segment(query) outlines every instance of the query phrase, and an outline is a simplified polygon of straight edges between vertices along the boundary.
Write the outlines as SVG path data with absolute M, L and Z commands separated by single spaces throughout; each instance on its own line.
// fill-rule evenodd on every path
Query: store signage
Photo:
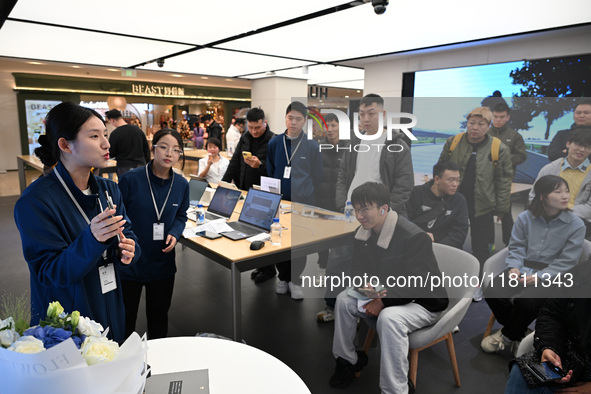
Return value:
M 163 86 L 158 85 L 136 84 L 132 84 L 132 93 L 145 96 L 185 96 L 184 88 L 179 87 Z

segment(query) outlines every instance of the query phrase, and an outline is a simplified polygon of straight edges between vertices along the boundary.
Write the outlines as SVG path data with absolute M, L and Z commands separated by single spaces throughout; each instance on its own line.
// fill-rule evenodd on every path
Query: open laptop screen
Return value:
M 239 221 L 265 229 L 266 231 L 270 231 L 270 227 L 281 203 L 281 195 L 251 188 L 246 197 L 239 219 Z
M 235 190 L 229 189 L 222 187 L 218 187 L 208 206 L 208 211 L 225 217 L 230 217 L 240 197 L 242 192 L 239 190 Z
M 191 206 L 197 206 L 208 185 L 207 181 L 203 181 L 195 179 L 189 179 L 189 197 Z

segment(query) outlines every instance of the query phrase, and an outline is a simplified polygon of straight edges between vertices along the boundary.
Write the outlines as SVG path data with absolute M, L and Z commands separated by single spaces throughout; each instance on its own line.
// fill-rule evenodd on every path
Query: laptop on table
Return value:
M 213 220 L 222 219 L 228 220 L 231 216 L 238 201 L 242 193 L 240 190 L 229 189 L 222 187 L 218 187 L 213 196 L 205 213 L 205 222 Z
M 227 224 L 235 230 L 234 231 L 221 233 L 224 237 L 234 240 L 241 240 L 257 234 L 270 231 L 271 226 L 279 208 L 281 200 L 281 195 L 251 188 L 247 194 L 238 222 L 228 222 Z
M 208 186 L 208 182 L 202 180 L 194 179 L 189 179 L 189 192 L 190 206 L 196 207 L 199 203 L 205 191 Z

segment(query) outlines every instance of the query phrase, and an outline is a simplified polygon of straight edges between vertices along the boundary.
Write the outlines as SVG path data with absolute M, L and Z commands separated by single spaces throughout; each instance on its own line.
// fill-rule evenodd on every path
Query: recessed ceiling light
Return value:
M 234 80 L 227 78 L 226 77 L 225 81 L 230 81 L 230 82 Z
M 346 95 L 343 97 L 348 98 L 351 96 Z
M 75 65 L 73 66 L 71 67 L 77 69 L 81 68 L 82 67 Z
M 357 93 L 361 93 L 361 91 L 359 90 L 356 91 Z
M 108 70 L 107 68 L 107 71 L 118 72 L 120 72 L 120 69 L 109 68 Z
M 177 74 L 171 74 L 172 77 L 180 78 L 184 76 L 183 75 Z
M 31 62 L 27 62 L 28 64 L 37 65 L 42 65 L 44 64 L 40 62 L 36 62 L 32 61 Z
M 210 79 L 208 77 L 204 76 L 202 76 L 201 79 Z

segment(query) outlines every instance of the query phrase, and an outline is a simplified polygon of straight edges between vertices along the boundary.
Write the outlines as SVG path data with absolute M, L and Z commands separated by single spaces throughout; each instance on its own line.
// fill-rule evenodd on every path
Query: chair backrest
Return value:
M 493 278 L 497 276 L 506 269 L 506 259 L 508 255 L 508 248 L 504 248 L 486 260 L 483 266 L 482 277 L 482 288 L 485 289 Z
M 490 282 L 491 276 L 496 277 L 497 276 L 506 269 L 506 259 L 508 255 L 508 248 L 504 248 L 485 261 L 483 268 L 483 281 L 482 285 L 483 289 L 487 287 Z M 583 248 L 580 259 L 579 258 L 579 263 L 586 261 L 591 253 L 591 241 L 585 239 L 583 243 Z
M 447 291 L 450 302 L 449 310 L 459 299 L 466 298 L 471 298 L 475 289 L 473 285 L 478 284 L 480 264 L 476 258 L 470 254 L 462 250 L 442 244 L 433 243 L 433 251 L 438 263 L 439 270 L 440 270 L 444 279 L 443 284 Z

